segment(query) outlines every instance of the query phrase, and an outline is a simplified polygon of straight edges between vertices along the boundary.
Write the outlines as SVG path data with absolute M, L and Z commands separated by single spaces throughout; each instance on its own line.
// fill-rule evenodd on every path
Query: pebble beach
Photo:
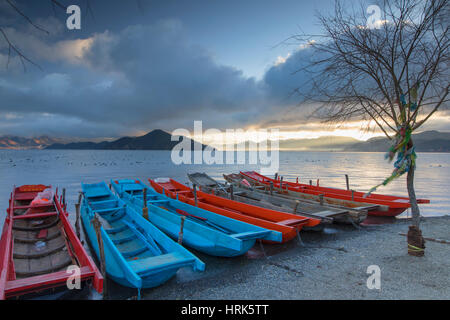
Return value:
M 406 237 L 398 234 L 407 232 L 410 219 L 396 219 L 394 223 L 368 226 L 357 229 L 352 226 L 333 225 L 320 232 L 301 232 L 301 241 L 293 241 L 281 246 L 257 245 L 245 256 L 232 259 L 219 259 L 197 254 L 208 266 L 201 276 L 181 269 L 178 276 L 161 287 L 154 290 L 144 291 L 143 299 L 218 299 L 222 300 L 245 299 L 400 299 L 450 299 L 450 245 L 426 240 L 425 256 L 420 258 L 407 255 Z M 426 217 L 421 223 L 422 232 L 424 237 L 450 240 L 450 215 L 441 217 Z M 371 265 L 377 265 L 380 269 L 380 289 L 368 289 L 367 284 L 368 275 L 367 268 Z

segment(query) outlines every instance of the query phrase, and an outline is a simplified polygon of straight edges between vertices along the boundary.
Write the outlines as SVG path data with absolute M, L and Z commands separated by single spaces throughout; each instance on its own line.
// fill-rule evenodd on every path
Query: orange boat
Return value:
M 268 209 L 255 206 L 212 195 L 201 191 L 197 191 L 197 206 L 203 209 L 238 220 L 268 229 L 280 232 L 282 233 L 282 243 L 286 242 L 294 238 L 303 226 L 313 227 L 319 224 L 320 220 Z M 195 205 L 195 196 L 192 189 L 172 179 L 163 180 L 159 179 L 154 180 L 149 179 L 151 186 L 158 192 L 192 205 Z M 271 242 L 269 241 L 262 240 L 266 242 Z
M 280 188 L 281 183 L 281 189 L 286 191 L 291 194 L 299 193 L 315 195 L 322 195 L 325 197 L 355 202 L 368 203 L 376 204 L 388 209 L 386 210 L 372 210 L 368 212 L 368 215 L 373 216 L 396 216 L 400 214 L 410 207 L 409 198 L 405 197 L 388 195 L 375 194 L 371 194 L 364 198 L 364 192 L 359 192 L 348 190 L 326 187 L 315 186 L 307 184 L 297 183 L 273 179 L 262 175 L 254 171 L 242 172 L 241 170 L 240 174 L 243 177 L 254 183 L 265 185 L 269 185 L 273 183 L 274 188 Z M 417 199 L 417 203 L 430 203 L 430 200 L 424 199 Z

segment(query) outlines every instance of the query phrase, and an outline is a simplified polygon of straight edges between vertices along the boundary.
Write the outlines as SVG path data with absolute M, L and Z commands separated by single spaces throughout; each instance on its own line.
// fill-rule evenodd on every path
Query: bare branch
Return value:
M 30 24 L 37 29 L 41 31 L 47 33 L 45 34 L 49 34 L 49 32 L 41 27 L 32 22 L 33 21 L 18 8 L 9 0 L 6 0 L 7 3 L 20 15 Z
M 340 1 L 336 1 L 334 13 L 330 16 L 319 15 L 319 21 L 324 31 L 319 42 L 310 43 L 314 36 L 301 33 L 291 38 L 309 44 L 314 58 L 307 66 L 303 66 L 296 72 L 308 72 L 311 77 L 306 84 L 296 90 L 303 102 L 317 102 L 319 106 L 314 114 L 326 122 L 344 122 L 350 120 L 371 120 L 391 139 L 390 133 L 399 133 L 402 128 L 408 127 L 415 130 L 431 117 L 447 100 L 449 84 L 449 53 L 448 16 L 446 20 L 450 0 L 379 0 L 378 3 L 385 15 L 378 28 L 371 28 L 366 25 L 367 18 L 364 6 L 349 13 Z
M 43 69 L 37 64 L 25 56 L 17 47 L 12 44 L 4 30 L 0 27 L 0 32 L 7 43 L 8 45 L 8 56 L 7 67 L 8 67 L 10 59 L 11 53 L 14 52 L 19 58 L 23 66 L 24 70 L 25 72 L 26 70 L 25 65 L 25 61 L 35 66 L 41 70 Z

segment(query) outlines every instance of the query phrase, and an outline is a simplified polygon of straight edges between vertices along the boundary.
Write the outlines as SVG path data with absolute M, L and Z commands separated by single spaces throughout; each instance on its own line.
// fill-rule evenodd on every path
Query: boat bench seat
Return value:
M 114 208 L 109 208 L 103 209 L 93 210 L 94 212 L 99 213 L 105 213 L 113 211 L 117 211 L 121 209 L 123 209 L 123 207 L 112 207 Z
M 159 268 L 164 266 L 168 266 L 176 262 L 181 263 L 186 262 L 192 259 L 191 257 L 187 257 L 177 252 L 173 252 L 171 253 L 165 254 L 128 261 L 129 264 L 132 270 L 137 273 L 145 273 L 153 268 Z
M 104 189 L 103 187 L 92 187 L 85 191 L 84 192 L 85 196 L 88 198 L 105 197 L 110 195 L 109 191 Z
M 116 228 L 108 228 L 104 230 L 109 234 L 114 234 L 124 231 L 128 228 L 126 225 L 121 226 Z
M 55 206 L 54 205 L 53 201 L 49 201 L 48 203 L 37 204 L 20 206 L 15 206 L 14 209 L 17 210 L 35 208 L 43 208 L 51 206 Z
M 296 225 L 303 222 L 306 222 L 310 219 L 306 218 L 302 219 L 297 219 L 293 218 L 295 219 L 289 219 L 277 222 L 279 224 L 285 225 L 288 226 Z
M 144 246 L 130 251 L 121 251 L 122 256 L 126 258 L 129 258 L 137 256 L 140 254 L 144 253 L 144 252 L 148 251 L 148 248 Z
M 109 199 L 111 200 L 106 200 L 94 201 L 90 200 L 88 201 L 89 205 L 96 205 L 112 203 L 116 203 L 119 202 L 115 199 Z
M 130 241 L 136 239 L 136 235 L 132 234 L 133 235 L 129 235 L 122 238 L 116 239 L 114 239 L 112 240 L 114 244 L 122 244 Z
M 144 188 L 143 186 L 135 183 L 123 183 L 125 184 L 120 184 L 123 191 L 134 191 L 143 190 Z

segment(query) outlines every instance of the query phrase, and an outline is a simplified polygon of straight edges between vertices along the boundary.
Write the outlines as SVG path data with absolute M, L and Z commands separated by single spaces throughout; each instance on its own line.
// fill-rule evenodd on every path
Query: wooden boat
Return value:
M 54 197 L 50 186 L 40 185 L 25 185 L 13 188 L 0 242 L 0 300 L 15 297 L 50 293 L 55 290 L 67 290 L 67 280 L 74 274 L 67 269 L 70 265 L 80 267 L 80 279 L 83 285 L 89 281 L 98 292 L 102 292 L 103 286 L 103 278 L 93 261 L 87 254 L 69 222 L 65 204 L 61 204 L 57 191 Z M 38 198 L 45 193 L 49 194 L 48 198 Z
M 196 205 L 201 208 L 210 211 L 238 220 L 246 222 L 264 228 L 283 233 L 282 242 L 286 242 L 294 238 L 303 226 L 313 227 L 319 224 L 320 220 L 263 208 L 235 201 L 220 197 L 200 191 L 194 191 L 188 187 L 172 179 L 155 179 L 157 180 L 148 179 L 152 186 L 157 192 L 165 194 L 172 198 L 177 198 L 182 201 L 192 205 Z
M 144 189 L 148 212 L 148 220 L 173 239 L 178 239 L 180 230 L 181 217 L 184 217 L 182 243 L 201 252 L 215 256 L 232 257 L 244 254 L 254 245 L 257 238 L 281 242 L 282 237 L 281 233 L 266 229 L 236 220 L 193 206 L 158 193 L 153 189 L 147 187 L 138 180 L 115 180 L 110 183 L 125 203 L 139 212 L 143 212 L 144 202 Z
M 273 188 L 269 185 L 248 179 L 240 174 L 230 174 L 225 177 L 231 181 L 228 182 L 239 181 L 239 185 L 247 188 L 251 188 L 251 190 L 272 195 L 278 198 L 293 200 L 297 200 L 326 205 L 326 206 L 341 209 L 346 209 L 350 212 L 356 212 L 356 219 L 359 215 L 363 221 L 365 216 L 367 217 L 369 211 L 378 210 L 387 211 L 389 207 L 372 204 L 332 198 L 324 197 L 323 194 L 317 195 L 298 193 L 300 192 L 292 192 L 283 187 L 283 191 L 278 188 Z
M 358 224 L 366 218 L 367 214 L 367 210 L 352 210 L 348 208 L 327 206 L 310 200 L 295 199 L 276 196 L 276 193 L 263 193 L 250 188 L 241 182 L 243 179 L 238 175 L 223 175 L 225 179 L 231 185 L 226 185 L 219 183 L 204 173 L 196 173 L 192 174 L 187 174 L 192 183 L 200 186 L 202 191 L 213 193 L 220 196 L 232 198 L 237 201 L 270 209 L 290 213 L 296 214 L 321 220 L 321 225 L 335 222 L 344 223 L 354 223 Z
M 81 207 L 81 217 L 86 234 L 97 257 L 101 258 L 96 232 L 93 221 L 96 217 L 102 224 L 100 231 L 103 244 L 107 276 L 121 285 L 137 289 L 155 287 L 165 282 L 174 276 L 179 268 L 186 267 L 191 267 L 195 270 L 203 271 L 205 266 L 203 262 L 167 236 L 133 209 L 128 206 L 119 198 L 111 192 L 105 182 L 93 184 L 82 184 L 83 200 Z
M 227 182 L 236 186 L 237 190 L 244 190 L 246 194 L 250 197 L 266 201 L 274 205 L 290 208 L 296 208 L 298 202 L 307 207 L 303 210 L 311 210 L 313 211 L 321 209 L 326 211 L 319 215 L 330 217 L 333 221 L 333 223 L 352 223 L 359 224 L 367 218 L 369 210 L 374 210 L 378 208 L 378 206 L 368 205 L 370 206 L 351 207 L 335 204 L 331 201 L 326 202 L 327 198 L 322 197 L 318 197 L 316 202 L 316 199 L 298 197 L 283 193 L 279 193 L 277 189 L 271 190 L 265 186 L 255 185 L 249 187 L 245 182 L 247 181 L 239 174 L 233 174 L 225 175 L 224 173 L 223 177 Z M 302 214 L 304 212 L 297 209 Z
M 364 192 L 357 192 L 349 190 L 340 189 L 316 186 L 305 184 L 276 180 L 262 175 L 254 171 L 250 171 L 248 172 L 239 172 L 243 177 L 254 182 L 269 186 L 272 182 L 274 188 L 278 188 L 285 191 L 289 194 L 307 194 L 317 196 L 322 195 L 328 198 L 349 202 L 349 201 L 362 204 L 373 204 L 381 206 L 377 209 L 368 211 L 369 216 L 395 216 L 400 214 L 410 207 L 409 198 L 396 196 L 375 194 L 370 194 L 366 198 Z M 418 199 L 418 203 L 429 203 L 429 200 L 425 199 Z

